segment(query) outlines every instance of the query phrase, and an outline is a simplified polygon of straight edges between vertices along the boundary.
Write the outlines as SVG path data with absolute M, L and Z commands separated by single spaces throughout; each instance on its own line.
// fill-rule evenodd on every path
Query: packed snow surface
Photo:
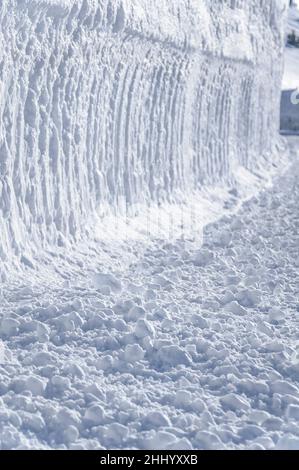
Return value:
M 39 0 L 0 0 L 0 253 L 2 277 L 11 272 L 11 265 L 35 268 L 40 265 L 41 249 L 48 257 L 49 251 L 77 241 L 105 235 L 101 216 L 133 216 L 144 213 L 145 208 L 175 207 L 193 200 L 198 207 L 203 188 L 217 184 L 233 188 L 240 175 L 247 171 L 266 176 L 277 155 L 279 116 L 279 91 L 282 73 L 284 1 L 236 0 L 219 1 L 195 0 L 96 0 L 57 1 Z M 174 208 L 174 225 L 180 223 Z
M 1 308 L 0 337 L 3 342 L 0 389 L 0 445 L 2 449 L 21 448 L 121 449 L 125 448 L 156 449 L 299 449 L 299 336 L 298 233 L 299 163 L 297 157 L 286 174 L 278 178 L 272 187 L 246 203 L 236 215 L 226 216 L 206 228 L 202 248 L 181 240 L 174 243 L 158 241 L 147 244 L 143 253 L 136 242 L 128 241 L 111 255 L 111 268 L 106 261 L 73 276 L 63 284 L 31 284 L 27 282 L 6 286 L 0 296 Z M 132 261 L 126 264 L 125 255 L 130 252 Z
M 298 161 L 291 170 L 253 199 L 247 199 L 286 163 L 283 143 L 279 138 L 279 92 L 282 78 L 285 0 L 179 0 L 0 0 L 0 281 L 0 449 L 109 449 L 138 448 L 142 449 L 299 448 L 299 396 L 298 303 Z M 202 240 L 197 225 L 206 226 Z M 222 213 L 222 220 L 205 225 Z M 184 236 L 177 239 L 176 225 Z

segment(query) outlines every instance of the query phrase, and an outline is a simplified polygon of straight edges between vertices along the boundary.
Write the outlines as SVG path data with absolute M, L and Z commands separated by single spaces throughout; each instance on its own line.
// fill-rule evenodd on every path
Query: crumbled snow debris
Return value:
M 255 423 L 259 425 L 262 425 L 270 416 L 271 415 L 267 412 L 262 410 L 254 410 L 249 413 L 248 418 L 250 422 Z
M 144 358 L 145 352 L 143 348 L 138 344 L 128 344 L 125 349 L 124 354 L 124 360 L 130 363 L 138 362 Z
M 193 314 L 191 318 L 192 323 L 196 326 L 197 326 L 202 329 L 209 328 L 209 322 L 205 318 L 198 314 Z
M 299 389 L 294 385 L 288 383 L 288 382 L 281 380 L 277 380 L 279 381 L 275 381 L 270 384 L 270 388 L 272 393 L 276 393 L 285 395 L 286 394 L 297 396 L 299 397 Z
M 105 444 L 109 446 L 114 445 L 121 446 L 122 444 L 126 439 L 128 435 L 129 431 L 127 427 L 119 423 L 111 423 L 103 427 L 103 431 L 102 432 Z
M 198 431 L 195 437 L 196 446 L 198 446 L 196 448 L 200 450 L 218 450 L 222 448 L 222 443 L 217 435 L 211 432 L 207 431 Z
M 228 231 L 223 231 L 219 233 L 216 233 L 213 237 L 213 244 L 220 247 L 224 248 L 228 247 L 231 243 L 232 239 L 232 233 Z
M 258 305 L 261 301 L 261 295 L 259 291 L 255 289 L 244 289 L 242 290 L 236 294 L 236 298 L 240 304 L 244 307 L 254 307 Z
M 245 398 L 232 393 L 224 396 L 220 398 L 220 401 L 222 405 L 225 409 L 229 409 L 235 411 L 246 411 L 250 409 L 250 405 L 248 401 Z
M 76 426 L 70 425 L 65 428 L 63 432 L 63 440 L 66 444 L 70 444 L 76 441 L 79 437 L 79 432 Z
M 9 337 L 14 335 L 17 333 L 20 326 L 20 322 L 17 320 L 13 318 L 11 318 L 7 317 L 9 318 L 4 318 L 1 322 L 0 328 L 0 332 L 1 336 L 5 337 Z
M 196 266 L 201 267 L 205 267 L 210 264 L 213 260 L 214 259 L 214 255 L 213 252 L 205 249 L 203 249 L 196 253 L 192 259 L 193 264 Z
M 277 340 L 272 340 L 274 341 L 270 341 L 265 344 L 264 343 L 264 348 L 269 352 L 280 352 L 284 350 L 284 346 L 281 342 Z
M 109 355 L 104 355 L 97 360 L 96 365 L 97 369 L 105 371 L 108 371 L 112 369 L 113 365 L 113 357 Z
M 245 393 L 249 396 L 252 395 L 265 394 L 265 395 L 269 394 L 270 390 L 269 385 L 260 381 L 254 381 L 250 379 L 243 379 L 237 383 L 237 386 L 239 390 Z
M 175 435 L 169 432 L 165 431 L 157 431 L 151 430 L 146 438 L 145 436 L 140 443 L 141 444 L 141 448 L 151 450 L 168 450 L 171 445 L 175 443 L 177 439 Z
M 184 437 L 175 441 L 171 444 L 171 442 L 168 446 L 168 450 L 180 450 L 178 451 L 187 450 L 193 450 L 193 447 L 191 443 L 188 439 Z
M 46 426 L 45 422 L 42 416 L 40 416 L 37 414 L 33 414 L 23 410 L 20 410 L 20 417 L 22 421 L 22 426 L 27 429 L 36 433 L 43 431 L 41 430 L 45 430 Z
M 146 312 L 144 308 L 139 306 L 134 305 L 128 312 L 125 317 L 128 321 L 136 321 L 142 318 L 146 317 Z
M 56 356 L 51 353 L 44 351 L 34 353 L 30 359 L 30 362 L 36 366 L 38 367 L 39 366 L 49 365 L 52 363 L 56 362 Z
M 275 446 L 276 451 L 277 450 L 286 450 L 290 451 L 295 450 L 299 450 L 299 437 L 292 436 L 291 434 L 280 436 Z
M 194 399 L 196 400 L 192 400 L 191 407 L 192 405 L 193 410 L 197 413 L 201 413 L 205 410 L 206 406 L 203 400 L 199 398 Z
M 286 415 L 289 420 L 292 420 L 299 421 L 299 406 L 291 404 L 291 405 L 288 406 L 286 411 Z
M 27 392 L 25 391 L 30 391 L 34 396 L 43 395 L 45 390 L 46 385 L 46 381 L 41 379 L 42 378 L 32 375 L 27 377 L 24 376 L 14 380 L 13 385 L 12 383 L 12 388 L 16 393 Z
M 71 362 L 65 364 L 62 369 L 64 373 L 73 377 L 78 377 L 76 378 L 82 379 L 86 376 L 85 375 L 84 371 L 80 365 Z
M 234 300 L 225 305 L 224 310 L 224 311 L 229 312 L 235 315 L 238 315 L 243 316 L 247 314 L 247 312 L 245 308 L 241 306 L 238 302 Z
M 60 395 L 67 391 L 71 386 L 71 382 L 69 378 L 67 377 L 63 377 L 56 375 L 54 375 L 47 384 L 46 391 L 47 395 L 51 396 L 52 394 L 55 395 Z
M 142 319 L 139 319 L 137 322 L 134 332 L 135 336 L 140 339 L 141 339 L 148 336 L 152 337 L 155 335 L 155 331 L 153 326 L 146 320 Z
M 269 320 L 271 323 L 275 322 L 279 322 L 283 320 L 285 317 L 285 315 L 281 308 L 277 307 L 272 307 L 269 312 Z
M 99 289 L 104 288 L 108 288 L 114 293 L 120 293 L 122 290 L 122 286 L 121 281 L 111 274 L 99 273 L 98 273 L 93 276 L 92 282 L 93 281 L 94 288 Z
M 103 407 L 98 404 L 94 404 L 89 408 L 86 411 L 84 415 L 84 419 L 88 425 L 92 426 L 96 426 L 104 423 L 106 419 L 105 417 L 105 413 Z M 70 423 L 68 424 L 73 424 L 71 423 Z
M 172 366 L 174 367 L 181 364 L 182 365 L 189 365 L 193 362 L 189 354 L 177 345 L 171 345 L 169 346 L 164 346 L 159 349 L 158 353 L 158 357 L 161 362 L 165 365 L 168 366 Z
M 67 408 L 63 408 L 58 411 L 58 412 L 55 418 L 59 425 L 64 427 L 66 426 L 73 425 L 77 425 L 81 422 L 81 418 L 79 414 L 74 410 L 71 410 Z
M 162 427 L 170 427 L 171 423 L 168 417 L 161 411 L 150 411 L 142 420 L 142 424 L 143 422 L 144 429 L 151 428 L 152 428 L 156 429 Z

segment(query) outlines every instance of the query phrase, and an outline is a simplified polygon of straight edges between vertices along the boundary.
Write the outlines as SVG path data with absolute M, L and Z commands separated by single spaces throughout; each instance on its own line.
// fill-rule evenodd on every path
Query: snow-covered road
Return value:
M 124 270 L 113 274 L 98 270 L 92 281 L 83 282 L 84 269 L 79 280 L 66 281 L 63 286 L 37 285 L 8 285 L 0 291 L 1 314 L 0 333 L 2 340 L 0 375 L 0 448 L 87 448 L 206 449 L 229 448 L 299 448 L 299 256 L 299 165 L 296 157 L 286 174 L 275 181 L 274 186 L 245 204 L 237 215 L 227 216 L 205 229 L 204 247 L 199 251 L 185 241 L 152 244 Z M 128 243 L 127 252 L 135 251 Z

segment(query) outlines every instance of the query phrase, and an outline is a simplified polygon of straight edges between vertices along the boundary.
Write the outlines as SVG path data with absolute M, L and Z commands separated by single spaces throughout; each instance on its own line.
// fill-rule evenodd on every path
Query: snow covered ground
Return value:
M 299 449 L 299 375 L 298 230 L 299 166 L 298 157 L 293 157 L 292 165 L 285 175 L 276 179 L 273 186 L 245 204 L 236 215 L 227 216 L 206 228 L 202 248 L 183 240 L 172 243 L 157 241 L 142 251 L 131 242 L 126 242 L 126 251 L 135 257 L 131 264 L 121 265 L 119 257 L 111 260 L 111 270 L 106 262 L 94 272 L 78 274 L 62 285 L 6 285 L 1 294 L 2 317 L 0 331 L 4 346 L 5 363 L 1 366 L 0 399 L 0 442 L 2 448 L 68 448 L 217 449 L 221 448 L 272 449 Z
M 299 140 L 289 141 L 294 150 L 292 167 L 283 175 L 288 163 L 286 143 L 278 136 L 279 102 L 283 56 L 283 12 L 288 1 L 232 0 L 201 1 L 149 0 L 0 0 L 0 425 L 0 449 L 93 449 L 130 448 L 152 449 L 299 448 L 298 231 L 299 164 L 295 149 Z M 271 187 L 272 176 L 281 173 Z

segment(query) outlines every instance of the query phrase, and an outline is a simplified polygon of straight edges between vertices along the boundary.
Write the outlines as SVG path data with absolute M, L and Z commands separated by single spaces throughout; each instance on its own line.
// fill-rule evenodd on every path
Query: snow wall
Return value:
M 278 140 L 279 116 L 279 91 L 281 82 L 283 45 L 283 10 L 287 1 L 278 0 L 0 0 L 0 260 L 19 259 L 26 250 L 62 244 L 61 239 L 77 240 L 85 236 L 98 213 L 111 210 L 117 214 L 141 204 L 174 203 L 207 185 L 233 181 L 234 171 L 240 165 L 250 170 L 265 167 L 271 160 Z

